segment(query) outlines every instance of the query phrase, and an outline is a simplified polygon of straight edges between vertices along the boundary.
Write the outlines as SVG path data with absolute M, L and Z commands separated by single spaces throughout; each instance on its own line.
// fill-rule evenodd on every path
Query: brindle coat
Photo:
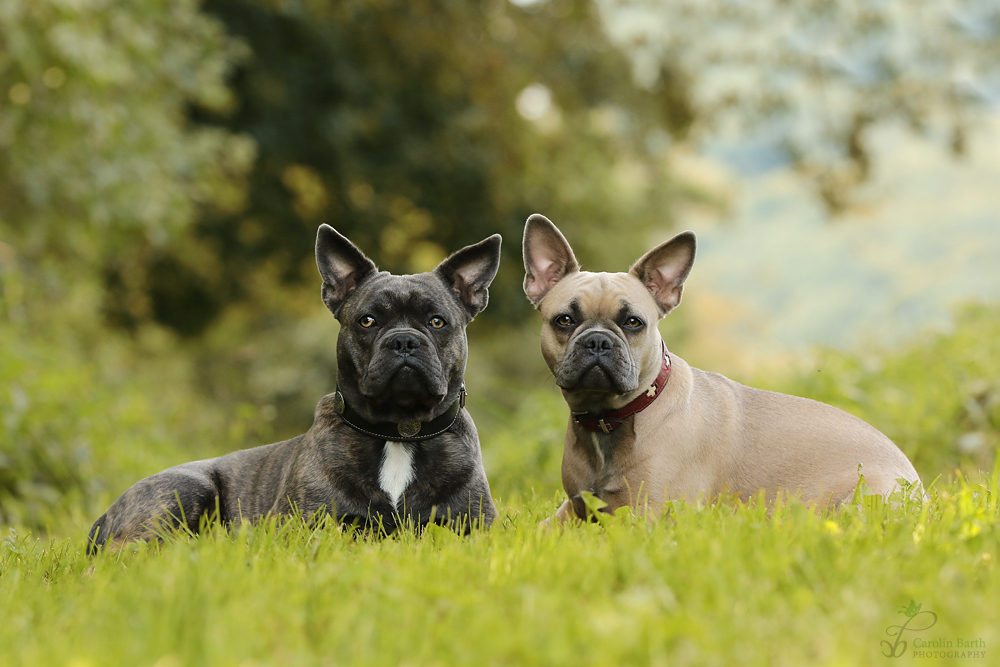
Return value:
M 361 433 L 347 424 L 337 409 L 334 393 L 319 400 L 311 429 L 295 438 L 210 459 L 182 464 L 139 481 L 120 496 L 90 530 L 88 550 L 96 550 L 109 541 L 156 538 L 166 528 L 182 526 L 194 532 L 217 508 L 220 520 L 230 523 L 298 512 L 307 518 L 322 509 L 344 523 L 378 524 L 389 533 L 407 519 L 420 526 L 432 519 L 468 530 L 474 524 L 490 525 L 496 514 L 482 462 L 477 431 L 463 404 L 449 430 L 426 440 L 399 443 Z M 324 224 L 317 233 L 316 260 L 323 280 L 323 301 L 342 324 L 337 342 L 338 387 L 344 400 L 360 417 L 373 423 L 430 422 L 447 412 L 463 395 L 467 349 L 466 326 L 488 303 L 488 288 L 500 263 L 499 234 L 454 253 L 431 272 L 401 277 L 380 271 L 352 243 Z M 387 483 L 383 468 L 389 466 L 396 477 Z

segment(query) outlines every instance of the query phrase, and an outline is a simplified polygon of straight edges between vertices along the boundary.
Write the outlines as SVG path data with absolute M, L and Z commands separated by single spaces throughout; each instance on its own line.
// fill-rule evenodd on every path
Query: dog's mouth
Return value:
M 619 395 L 635 390 L 637 381 L 630 372 L 630 367 L 618 361 L 600 357 L 585 364 L 573 364 L 566 361 L 560 368 L 556 375 L 556 384 L 563 390 L 573 392 L 596 392 Z
M 561 378 L 557 380 L 557 385 L 566 390 L 574 390 L 583 389 L 612 391 L 617 388 L 614 383 L 611 376 L 605 368 L 599 363 L 595 362 L 586 370 L 579 374 L 574 378 Z
M 360 383 L 360 391 L 372 404 L 381 408 L 394 408 L 392 412 L 410 413 L 430 410 L 441 403 L 447 394 L 448 385 L 417 360 L 400 360 L 387 369 L 382 365 L 378 374 L 371 374 Z
M 370 355 L 356 354 L 348 350 L 338 351 L 338 361 L 342 363 L 344 372 L 338 382 L 348 404 L 365 419 L 375 422 L 431 421 L 446 411 L 459 395 L 463 365 L 458 365 L 439 350 L 432 340 L 418 331 L 394 328 L 372 343 Z
M 445 396 L 445 392 L 431 388 L 423 373 L 412 365 L 404 364 L 392 377 L 380 398 L 404 409 L 429 409 L 439 404 Z

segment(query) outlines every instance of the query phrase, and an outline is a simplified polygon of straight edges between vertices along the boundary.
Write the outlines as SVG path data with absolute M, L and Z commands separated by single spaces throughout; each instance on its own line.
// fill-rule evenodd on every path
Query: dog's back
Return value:
M 919 483 L 919 477 L 909 460 L 891 440 L 871 425 L 838 408 L 809 399 L 747 387 L 721 375 L 692 368 L 675 356 L 674 365 L 676 375 L 691 374 L 691 396 L 686 402 L 687 412 L 665 417 L 664 434 L 671 431 L 670 425 L 677 419 L 713 424 L 701 434 L 702 446 L 710 448 L 719 477 L 714 487 L 718 490 L 728 489 L 746 498 L 765 488 L 773 496 L 777 489 L 800 493 L 803 500 L 839 503 L 850 499 L 859 481 L 859 468 L 872 492 L 886 495 L 897 487 L 897 478 Z

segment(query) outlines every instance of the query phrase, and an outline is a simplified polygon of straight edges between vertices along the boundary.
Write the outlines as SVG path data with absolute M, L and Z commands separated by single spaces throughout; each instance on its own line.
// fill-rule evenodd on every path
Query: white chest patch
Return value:
M 603 470 L 606 464 L 604 451 L 599 440 L 597 433 L 590 433 L 591 441 L 598 459 L 600 468 Z
M 414 478 L 413 455 L 411 450 L 405 444 L 392 441 L 387 441 L 384 448 L 384 453 L 379 476 L 380 487 L 389 495 L 394 507 L 397 507 L 402 494 Z

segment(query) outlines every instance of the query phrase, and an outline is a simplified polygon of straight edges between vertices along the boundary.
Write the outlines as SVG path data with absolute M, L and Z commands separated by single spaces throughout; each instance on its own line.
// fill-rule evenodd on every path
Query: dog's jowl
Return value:
M 218 511 L 220 520 L 230 523 L 298 512 L 307 517 L 321 511 L 334 513 L 340 521 L 370 526 L 377 523 L 389 533 L 406 520 L 418 526 L 432 520 L 467 530 L 476 525 L 489 525 L 496 515 L 482 461 L 477 431 L 465 407 L 466 325 L 487 306 L 488 288 L 499 266 L 501 240 L 498 234 L 455 253 L 429 273 L 399 276 L 380 271 L 353 243 L 325 224 L 318 231 L 316 254 L 324 302 L 341 324 L 337 341 L 338 391 L 319 400 L 311 429 L 296 438 L 211 459 L 186 463 L 141 480 L 123 493 L 91 528 L 88 549 L 95 550 L 110 542 L 156 537 L 166 527 L 182 525 L 196 532 L 205 515 Z
M 680 303 L 685 281 L 694 263 L 695 234 L 685 231 L 651 250 L 624 273 L 594 273 L 581 270 L 569 244 L 556 227 L 540 214 L 529 217 L 524 232 L 525 293 L 542 315 L 541 351 L 571 410 L 562 466 L 563 485 L 569 497 L 557 513 L 557 519 L 585 515 L 581 494 L 589 491 L 607 503 L 609 511 L 627 505 L 657 512 L 665 500 L 736 494 L 745 499 L 764 491 L 769 501 L 783 491 L 821 505 L 836 505 L 850 499 L 859 480 L 859 465 L 871 490 L 887 497 L 902 479 L 919 485 L 919 477 L 905 455 L 880 431 L 843 411 L 815 401 L 746 387 L 720 375 L 695 369 L 668 350 L 657 329 L 657 322 Z

